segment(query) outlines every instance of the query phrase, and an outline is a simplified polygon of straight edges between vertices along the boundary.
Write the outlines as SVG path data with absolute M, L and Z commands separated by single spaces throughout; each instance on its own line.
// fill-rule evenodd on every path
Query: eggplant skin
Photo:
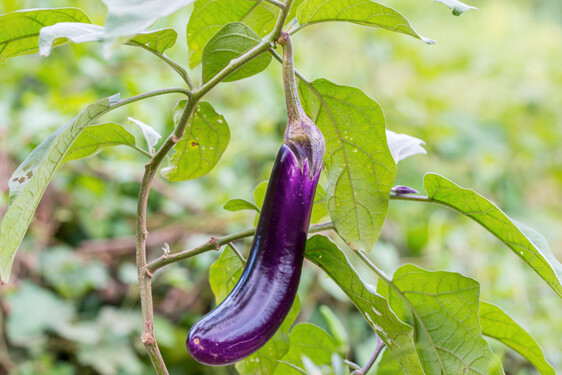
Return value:
M 232 364 L 252 354 L 264 345 L 275 333 L 290 310 L 296 295 L 302 267 L 306 239 L 315 192 L 320 172 L 310 175 L 307 159 L 301 164 L 289 146 L 283 144 L 279 152 L 273 168 L 249 257 L 240 279 L 226 299 L 191 328 L 186 343 L 188 349 L 194 359 L 200 363 L 216 366 Z

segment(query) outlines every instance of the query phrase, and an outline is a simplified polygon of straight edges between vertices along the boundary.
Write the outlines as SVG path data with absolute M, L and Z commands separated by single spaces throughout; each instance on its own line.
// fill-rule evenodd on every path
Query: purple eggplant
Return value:
M 238 282 L 225 300 L 193 326 L 189 333 L 186 345 L 193 358 L 201 363 L 218 366 L 234 363 L 253 353 L 263 346 L 275 333 L 287 315 L 295 299 L 301 272 L 308 229 L 315 191 L 321 170 L 324 151 L 324 140 L 320 131 L 302 109 L 297 92 L 292 59 L 292 47 L 289 35 L 284 33 L 279 41 L 284 47 L 284 78 L 288 116 L 288 124 L 282 145 L 273 168 L 247 263 Z

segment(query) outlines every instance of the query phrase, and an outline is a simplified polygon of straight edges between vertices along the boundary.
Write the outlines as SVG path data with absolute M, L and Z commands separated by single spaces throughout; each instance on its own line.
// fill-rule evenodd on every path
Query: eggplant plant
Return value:
M 64 163 L 94 155 L 104 147 L 125 144 L 148 158 L 139 187 L 136 221 L 136 264 L 143 322 L 141 340 L 157 375 L 169 373 L 155 336 L 152 282 L 155 273 L 165 273 L 168 265 L 209 252 L 224 249 L 210 270 L 212 286 L 220 279 L 227 292 L 217 298 L 217 306 L 189 328 L 184 356 L 214 367 L 234 364 L 240 374 L 503 374 L 502 362 L 484 337 L 494 339 L 516 351 L 543 374 L 555 374 L 538 343 L 502 309 L 480 298 L 478 281 L 455 272 L 427 270 L 407 263 L 388 276 L 369 254 L 379 237 L 391 200 L 444 206 L 470 218 L 489 231 L 542 278 L 557 296 L 562 297 L 562 267 L 540 234 L 507 216 L 492 201 L 433 172 L 422 177 L 426 195 L 396 181 L 397 165 L 402 159 L 425 152 L 420 139 L 387 130 L 381 106 L 358 88 L 340 85 L 323 78 L 311 81 L 294 68 L 292 36 L 315 24 L 346 22 L 403 34 L 429 45 L 436 42 L 419 34 L 398 11 L 372 0 L 182 0 L 170 2 L 103 0 L 108 10 L 104 26 L 93 24 L 84 11 L 76 8 L 25 9 L 0 15 L 0 61 L 36 52 L 47 58 L 62 43 L 102 42 L 104 55 L 109 60 L 123 44 L 154 55 L 181 77 L 183 87 L 163 88 L 122 99 L 118 93 L 94 102 L 37 146 L 15 170 L 9 180 L 9 205 L 0 227 L 0 279 L 8 285 L 12 264 L 41 199 L 56 172 Z M 263 72 L 275 59 L 281 64 L 287 112 L 287 125 L 262 203 L 233 198 L 224 205 L 230 211 L 249 209 L 259 213 L 256 227 L 230 234 L 221 234 L 196 247 L 174 252 L 164 245 L 164 254 L 151 260 L 147 254 L 148 226 L 148 197 L 157 177 L 173 182 L 202 178 L 218 164 L 231 136 L 225 118 L 203 99 L 221 83 L 241 80 Z M 337 285 L 364 318 L 374 340 L 371 359 L 361 365 L 348 355 L 346 332 L 328 308 L 321 309 L 331 333 L 299 318 L 300 301 L 297 294 L 304 258 L 310 261 Z M 146 147 L 123 124 L 100 122 L 110 111 L 160 95 L 183 95 L 174 110 L 174 129 L 164 137 L 139 120 L 131 120 Z M 164 53 L 175 44 L 177 32 L 174 28 L 152 29 L 151 24 L 193 3 L 193 10 L 185 20 L 188 61 L 176 62 Z M 442 1 L 456 16 L 474 8 L 458 1 Z M 247 260 L 238 252 L 235 242 L 254 237 Z M 353 264 L 359 264 L 377 278 L 377 286 L 366 283 Z M 226 280 L 227 262 L 235 269 L 235 280 Z M 201 65 L 201 80 L 192 79 L 194 69 Z M 311 220 L 316 209 L 324 214 L 317 215 L 322 221 Z

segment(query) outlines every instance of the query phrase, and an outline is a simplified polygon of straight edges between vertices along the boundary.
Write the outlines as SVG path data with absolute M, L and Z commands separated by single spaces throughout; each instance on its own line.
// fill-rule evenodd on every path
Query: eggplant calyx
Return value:
M 288 122 L 284 137 L 284 142 L 292 151 L 297 159 L 302 172 L 307 164 L 309 180 L 313 178 L 321 171 L 325 149 L 325 143 L 324 138 L 320 130 L 312 120 L 307 115 L 303 108 L 299 98 L 294 69 L 292 40 L 288 33 L 282 32 L 278 42 L 283 48 L 283 78 L 288 118 Z

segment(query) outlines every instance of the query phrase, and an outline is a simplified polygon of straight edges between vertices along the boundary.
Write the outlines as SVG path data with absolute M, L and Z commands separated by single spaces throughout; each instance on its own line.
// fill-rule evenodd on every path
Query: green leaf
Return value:
M 262 181 L 262 182 L 258 184 L 254 190 L 254 197 L 257 207 L 262 208 L 265 198 L 266 190 L 267 192 L 268 181 Z
M 138 34 L 144 31 L 160 18 L 167 16 L 188 5 L 194 0 L 171 0 L 163 2 L 148 0 L 102 0 L 107 7 L 108 11 L 105 23 L 104 42 L 104 52 L 107 57 L 117 45 L 128 41 Z
M 125 129 L 122 125 L 114 123 L 104 123 L 106 124 L 95 125 L 87 127 L 74 142 L 65 157 L 63 163 L 73 160 L 84 158 L 95 154 L 107 147 L 121 145 L 127 145 L 135 149 L 136 145 L 134 136 Z
M 238 199 L 232 199 L 228 201 L 224 204 L 223 208 L 229 211 L 251 210 L 256 210 L 259 214 L 260 210 L 254 203 L 253 203 L 244 199 L 236 198 Z
M 317 23 L 332 21 L 338 21 L 349 22 L 367 26 L 380 28 L 412 36 L 428 44 L 433 44 L 436 42 L 418 34 L 404 17 L 399 13 L 393 9 L 369 0 L 307 0 L 297 9 L 297 18 L 302 27 Z
M 469 6 L 457 0 L 432 0 L 445 5 L 450 9 L 452 10 L 452 14 L 456 16 L 460 16 L 461 14 L 470 10 L 478 10 L 478 8 L 471 6 Z
M 328 209 L 338 234 L 353 248 L 367 251 L 371 250 L 379 234 L 387 212 L 389 195 L 396 173 L 396 166 L 387 144 L 384 115 L 379 105 L 357 88 L 336 85 L 324 79 L 320 79 L 310 83 L 301 82 L 300 90 L 304 108 L 321 130 L 326 140 L 326 154 L 324 159 L 328 180 L 326 191 Z
M 0 228 L 0 278 L 4 281 L 8 281 L 12 263 L 17 249 L 23 238 L 39 202 L 56 169 L 60 166 L 73 143 L 87 126 L 98 116 L 110 109 L 113 104 L 119 100 L 119 95 L 114 95 L 87 106 L 84 110 L 67 124 L 50 135 L 46 140 L 36 147 L 17 169 L 9 180 L 10 196 L 10 205 L 3 218 Z
M 318 184 L 316 189 L 310 223 L 319 223 L 321 220 L 329 215 L 328 208 L 327 210 L 326 196 L 325 192 L 322 186 Z
M 175 152 L 169 162 L 169 166 L 160 171 L 164 177 L 172 181 L 184 181 L 198 178 L 206 174 L 216 165 L 226 148 L 230 139 L 230 132 L 227 124 L 223 116 L 216 112 L 209 102 L 199 102 L 190 120 L 189 125 L 184 135 L 174 147 Z M 177 119 L 185 106 L 186 100 L 181 100 L 176 107 L 174 118 Z
M 189 49 L 189 64 L 191 68 L 196 67 L 201 61 L 203 50 L 210 39 L 225 25 L 232 22 L 243 21 L 260 36 L 264 36 L 272 30 L 280 9 L 262 0 L 197 0 L 194 5 L 194 9 L 187 26 L 187 41 Z
M 471 218 L 488 230 L 510 248 L 532 268 L 547 284 L 551 286 L 558 295 L 562 297 L 562 264 L 555 258 L 546 241 L 539 233 L 511 219 L 493 203 L 472 190 L 463 188 L 440 175 L 429 173 L 424 176 L 424 186 L 429 198 L 434 201 L 447 206 Z
M 439 271 L 430 272 L 409 264 L 401 267 L 395 272 L 390 286 L 384 279 L 379 279 L 377 291 L 389 301 L 392 309 L 400 319 L 414 326 L 417 350 L 426 374 L 452 375 L 465 374 L 503 374 L 499 361 L 492 352 L 487 342 L 483 339 L 478 317 L 479 297 L 479 285 L 477 281 L 457 273 Z
M 400 366 L 409 374 L 423 374 L 420 362 L 413 348 L 413 331 L 411 327 L 399 320 L 389 306 L 388 301 L 374 291 L 374 287 L 366 285 L 361 279 L 342 251 L 328 238 L 320 235 L 316 235 L 307 240 L 305 257 L 320 267 L 345 292 L 373 329 L 385 343 L 389 351 L 399 354 Z
M 325 305 L 321 305 L 319 310 L 327 324 L 329 329 L 329 333 L 334 337 L 335 342 L 337 345 L 337 352 L 342 355 L 346 355 L 349 349 L 349 338 L 346 331 L 344 326 L 331 309 Z
M 483 334 L 499 341 L 510 347 L 532 363 L 542 375 L 555 375 L 555 371 L 547 361 L 541 348 L 532 336 L 523 329 L 500 308 L 490 303 L 484 301 L 480 301 L 480 307 L 479 316 Z
M 289 350 L 276 370 L 275 375 L 289 375 L 302 373 L 290 366 L 292 365 L 302 369 L 306 368 L 303 357 L 311 358 L 316 366 L 323 366 L 331 365 L 332 361 L 332 354 L 337 351 L 337 345 L 335 341 L 326 331 L 315 325 L 308 323 L 300 323 L 293 328 L 289 336 L 290 344 Z
M 236 364 L 236 368 L 241 375 L 267 375 L 272 374 L 278 364 L 278 360 L 289 350 L 289 342 L 288 333 L 300 310 L 300 303 L 298 295 L 287 316 L 277 332 L 262 348 L 252 355 L 241 361 Z M 226 247 L 220 257 L 211 266 L 209 272 L 209 281 L 217 303 L 222 302 L 234 287 L 243 271 L 244 264 L 230 248 Z
M 215 34 L 208 42 L 203 51 L 203 67 L 202 74 L 203 82 L 207 82 L 217 74 L 233 60 L 260 43 L 262 39 L 254 31 L 245 24 L 241 22 L 234 22 L 226 25 Z M 229 82 L 246 78 L 259 73 L 267 68 L 273 57 L 269 54 L 265 53 L 260 55 L 226 77 L 222 82 Z
M 105 28 L 101 26 L 83 23 L 64 22 L 42 28 L 40 32 L 38 43 L 40 55 L 45 57 L 49 55 L 55 42 L 60 39 L 69 40 L 75 43 L 98 42 L 103 41 Z M 163 53 L 167 49 L 174 45 L 177 35 L 176 30 L 167 28 L 138 34 L 125 44 L 136 46 L 141 46 L 159 53 Z
M 4 14 L 0 16 L 0 63 L 8 58 L 28 54 L 32 54 L 38 52 L 38 39 L 41 28 L 61 22 L 68 22 L 91 23 L 88 17 L 82 10 L 75 8 L 57 8 L 53 9 L 38 9 L 18 11 Z M 54 45 L 59 45 L 65 42 L 59 41 Z

